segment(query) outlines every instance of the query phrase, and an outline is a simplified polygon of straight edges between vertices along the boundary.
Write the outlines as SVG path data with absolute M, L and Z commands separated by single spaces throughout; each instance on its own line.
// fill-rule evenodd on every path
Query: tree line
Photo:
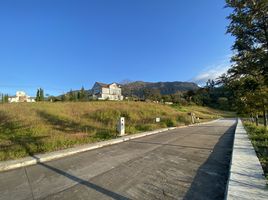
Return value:
M 74 91 L 72 89 L 68 92 L 65 94 L 58 96 L 58 97 L 47 95 L 49 97 L 45 98 L 44 94 L 44 90 L 41 88 L 37 89 L 36 100 L 37 101 L 49 101 L 53 102 L 58 101 L 85 101 L 89 100 L 89 96 L 87 91 L 85 90 L 83 86 L 82 86 L 80 90 Z
M 1 97 L 1 103 L 8 103 L 9 99 L 8 101 L 9 98 L 9 95 L 7 94 L 3 94 L 2 92 Z
M 85 90 L 83 86 L 82 86 L 80 90 L 76 91 L 71 90 L 65 94 L 61 95 L 60 98 L 55 99 L 55 101 L 59 100 L 60 101 L 86 101 L 90 100 L 88 91 Z
M 235 41 L 232 47 L 234 54 L 231 60 L 233 64 L 226 74 L 223 74 L 219 79 L 219 84 L 222 84 L 232 92 L 232 95 L 236 97 L 235 102 L 237 109 L 249 114 L 253 117 L 253 115 L 258 126 L 258 119 L 259 115 L 262 115 L 264 119 L 264 125 L 267 126 L 268 83 L 268 4 L 267 0 L 226 0 L 226 6 L 234 10 L 228 17 L 230 23 L 227 29 L 227 33 L 228 33 L 235 37 Z
M 268 88 L 268 6 L 268 0 L 226 0 L 226 7 L 231 8 L 232 12 L 228 17 L 230 22 L 227 28 L 227 32 L 236 38 L 232 48 L 234 54 L 231 59 L 232 65 L 229 70 L 215 81 L 209 80 L 206 87 L 195 92 L 192 98 L 196 103 L 237 111 L 238 113 L 250 116 L 256 122 L 257 126 L 259 122 L 259 115 L 263 118 L 265 127 L 267 127 Z

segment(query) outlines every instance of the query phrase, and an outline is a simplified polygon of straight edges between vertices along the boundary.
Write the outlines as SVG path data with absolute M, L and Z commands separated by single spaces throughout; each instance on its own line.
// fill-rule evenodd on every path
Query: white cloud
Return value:
M 196 76 L 190 81 L 192 81 L 200 85 L 204 85 L 207 81 L 209 79 L 214 79 L 214 80 L 220 76 L 224 73 L 226 73 L 228 69 L 229 69 L 231 64 L 230 65 L 229 59 L 230 61 L 230 57 L 229 55 L 225 57 L 226 58 L 222 60 L 215 64 L 205 68 L 205 70 L 204 70 Z

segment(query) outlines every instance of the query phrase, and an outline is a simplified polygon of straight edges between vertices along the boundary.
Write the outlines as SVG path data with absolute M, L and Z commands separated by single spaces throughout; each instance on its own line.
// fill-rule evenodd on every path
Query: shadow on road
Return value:
M 106 189 L 102 187 L 88 181 L 75 176 L 57 168 L 51 166 L 44 163 L 40 162 L 38 157 L 32 156 L 32 157 L 36 159 L 38 163 L 37 164 L 49 169 L 73 181 L 77 182 L 77 184 L 83 185 L 87 187 L 105 195 L 113 199 L 118 200 L 130 200 L 130 199 L 114 192 Z
M 229 173 L 229 166 L 231 158 L 234 133 L 236 125 L 235 124 L 227 130 L 221 137 L 209 157 L 204 163 L 198 170 L 189 190 L 187 192 L 183 199 L 186 200 L 198 199 L 215 200 L 220 199 L 224 199 L 224 196 Z

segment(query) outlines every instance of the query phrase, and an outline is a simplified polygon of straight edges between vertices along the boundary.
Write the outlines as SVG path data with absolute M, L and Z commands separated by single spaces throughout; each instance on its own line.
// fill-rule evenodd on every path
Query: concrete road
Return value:
M 223 119 L 209 124 L 177 129 L 157 134 L 94 150 L 61 159 L 0 173 L 0 199 L 8 199 L 12 200 L 23 199 L 112 199 L 207 199 L 223 199 L 228 175 L 229 164 L 231 155 L 233 138 L 236 121 L 233 119 Z

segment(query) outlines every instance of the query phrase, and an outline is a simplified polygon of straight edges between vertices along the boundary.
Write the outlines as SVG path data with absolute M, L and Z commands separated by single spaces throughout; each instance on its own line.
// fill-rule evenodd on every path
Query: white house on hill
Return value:
M 18 102 L 35 102 L 35 98 L 31 97 L 27 95 L 26 94 L 24 91 L 17 91 L 16 94 L 16 96 L 10 96 L 8 99 L 9 103 Z
M 121 93 L 121 87 L 120 85 L 116 83 L 106 84 L 104 83 L 96 82 L 93 87 L 92 90 L 93 99 L 106 100 L 123 100 L 123 97 Z

